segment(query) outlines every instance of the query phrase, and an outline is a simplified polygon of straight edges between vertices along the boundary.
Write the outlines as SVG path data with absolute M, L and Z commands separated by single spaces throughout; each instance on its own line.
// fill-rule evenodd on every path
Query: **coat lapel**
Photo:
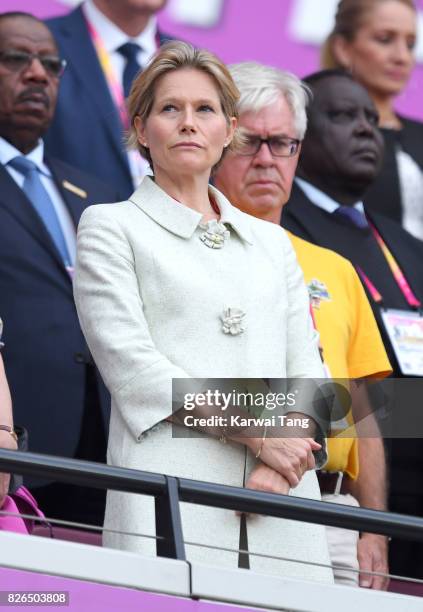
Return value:
M 321 210 L 309 202 L 302 190 L 294 183 L 290 199 L 287 205 L 283 208 L 281 225 L 295 234 L 317 244 L 322 244 L 321 238 L 327 230 L 326 223 L 326 215 L 322 214 Z M 329 218 L 328 222 L 331 222 Z
M 295 185 L 289 203 L 282 212 L 282 225 L 293 233 L 313 243 L 336 251 L 354 263 L 360 260 L 357 251 L 358 245 L 362 244 L 361 240 L 356 240 L 355 232 L 362 232 L 338 222 L 329 214 L 310 203 L 302 190 Z M 408 234 L 399 224 L 383 215 L 367 210 L 366 213 L 375 226 L 392 253 L 418 298 L 423 301 L 423 276 L 421 270 L 421 261 L 423 261 L 423 242 Z M 362 268 L 366 271 L 366 267 L 362 264 Z
M 0 166 L 0 184 L 1 188 L 0 201 L 0 206 L 16 219 L 16 220 L 43 248 L 47 250 L 60 266 L 64 273 L 68 276 L 63 264 L 61 257 L 57 250 L 55 245 L 43 223 L 33 206 L 24 193 L 16 184 L 4 167 Z
M 383 215 L 375 213 L 370 213 L 371 220 L 375 226 L 394 257 L 419 300 L 423 302 L 423 276 L 421 263 L 423 260 L 423 242 L 411 235 L 398 224 Z
M 288 205 L 283 209 L 282 218 L 282 226 L 298 236 L 315 244 L 338 252 L 348 259 L 354 261 L 354 246 L 357 240 L 361 241 L 364 235 L 371 233 L 369 229 L 362 230 L 354 227 L 311 203 L 300 187 L 295 184 Z
M 76 231 L 82 213 L 88 204 L 88 194 L 85 189 L 77 184 L 69 174 L 67 167 L 57 160 L 51 159 L 47 159 L 46 162 L 52 173 L 56 184 L 72 218 Z

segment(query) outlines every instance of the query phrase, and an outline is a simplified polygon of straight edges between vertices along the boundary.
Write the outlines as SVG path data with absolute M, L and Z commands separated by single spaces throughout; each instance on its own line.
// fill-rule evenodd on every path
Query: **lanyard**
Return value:
M 318 329 L 316 320 L 313 308 L 311 301 L 310 300 L 309 309 L 309 310 L 314 330 L 318 332 Z M 325 366 L 325 364 L 323 354 L 323 348 L 321 342 L 321 338 L 319 334 L 319 343 L 318 348 L 321 360 L 324 366 Z
M 121 121 L 125 129 L 129 129 L 129 117 L 126 104 L 123 87 L 113 68 L 110 56 L 101 37 L 92 24 L 86 19 L 87 26 L 103 72 L 113 97 L 116 106 L 118 110 Z M 159 49 L 161 42 L 160 37 L 158 32 L 155 33 L 156 45 Z
M 371 230 L 384 256 L 396 282 L 410 308 L 421 308 L 421 303 L 414 294 L 404 274 L 396 260 L 379 233 L 373 224 L 369 223 Z M 382 296 L 375 286 L 365 274 L 361 268 L 357 267 L 357 271 L 373 299 L 377 303 L 381 303 L 383 300 Z
M 119 114 L 122 124 L 126 130 L 129 126 L 129 118 L 126 106 L 123 88 L 113 68 L 109 54 L 105 46 L 103 41 L 98 33 L 90 22 L 86 19 L 88 29 L 94 46 L 96 50 L 99 61 Z

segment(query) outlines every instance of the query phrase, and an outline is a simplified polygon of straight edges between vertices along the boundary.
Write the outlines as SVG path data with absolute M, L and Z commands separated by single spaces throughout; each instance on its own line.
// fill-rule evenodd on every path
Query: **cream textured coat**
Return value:
M 82 328 L 95 360 L 111 393 L 112 403 L 108 456 L 110 464 L 242 487 L 256 460 L 244 446 L 230 443 L 224 444 L 206 435 L 183 438 L 172 438 L 170 423 L 163 421 L 171 412 L 172 377 L 245 378 L 323 377 L 317 346 L 317 339 L 310 320 L 308 296 L 290 241 L 280 227 L 249 216 L 234 208 L 215 188 L 211 190 L 221 212 L 221 219 L 230 233 L 221 249 L 211 249 L 199 238 L 206 232 L 199 213 L 174 200 L 158 187 L 151 178 L 146 177 L 128 202 L 92 206 L 83 213 L 78 232 L 78 252 L 75 279 L 75 297 Z M 329 564 L 324 527 L 267 517 L 254 517 L 247 520 L 249 551 Z M 205 547 L 209 545 L 235 549 L 239 547 L 239 519 L 232 511 L 182 504 L 182 516 L 185 540 L 198 545 L 187 545 L 187 558 L 236 567 L 238 554 Z M 105 527 L 114 530 L 154 535 L 154 499 L 145 496 L 108 492 Z M 332 581 L 332 574 L 326 569 L 250 556 L 250 567 L 256 570 Z M 105 545 L 155 554 L 154 540 L 135 536 L 105 533 Z M 245 313 L 243 334 L 225 334 L 222 329 L 222 314 L 228 307 L 241 309 Z M 315 472 L 307 472 L 293 494 L 304 497 L 320 498 Z

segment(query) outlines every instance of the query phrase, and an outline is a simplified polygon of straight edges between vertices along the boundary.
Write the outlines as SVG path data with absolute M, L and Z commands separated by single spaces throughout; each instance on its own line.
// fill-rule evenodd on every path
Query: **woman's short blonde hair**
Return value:
M 142 156 L 152 163 L 149 150 L 138 142 L 137 135 L 134 125 L 134 120 L 138 116 L 144 123 L 148 117 L 153 106 L 156 86 L 160 78 L 171 71 L 185 69 L 192 69 L 199 70 L 209 75 L 215 83 L 219 96 L 223 113 L 229 125 L 232 117 L 238 118 L 237 104 L 239 93 L 227 67 L 213 54 L 206 50 L 196 49 L 190 44 L 179 41 L 175 41 L 164 44 L 145 69 L 134 79 L 128 100 L 128 106 L 130 125 L 127 142 L 129 147 L 138 149 Z M 238 133 L 236 133 L 228 149 L 237 145 Z
M 365 24 L 368 13 L 372 11 L 377 5 L 388 0 L 340 0 L 338 6 L 336 15 L 334 28 L 326 40 L 322 47 L 321 54 L 321 67 L 325 69 L 344 68 L 339 61 L 334 52 L 333 43 L 335 37 L 340 36 L 350 42 L 354 39 L 359 29 Z M 414 10 L 416 10 L 414 0 L 395 0 Z

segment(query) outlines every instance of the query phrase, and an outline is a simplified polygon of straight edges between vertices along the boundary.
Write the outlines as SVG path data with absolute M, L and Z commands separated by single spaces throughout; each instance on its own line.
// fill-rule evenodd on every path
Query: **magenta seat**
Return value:
M 423 597 L 423 584 L 419 584 L 400 580 L 391 580 L 389 588 L 389 592 L 403 594 L 412 596 Z
M 94 532 L 86 530 L 80 530 L 61 527 L 53 526 L 52 531 L 54 539 L 64 540 L 97 546 L 102 546 L 101 532 Z M 41 525 L 34 526 L 33 535 L 50 538 L 51 534 L 50 529 Z

